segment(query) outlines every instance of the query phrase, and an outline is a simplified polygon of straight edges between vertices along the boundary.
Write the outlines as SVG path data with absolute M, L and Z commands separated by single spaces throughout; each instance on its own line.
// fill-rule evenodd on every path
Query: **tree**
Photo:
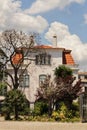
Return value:
M 40 98 L 46 100 L 48 105 L 48 113 L 50 117 L 54 108 L 55 101 L 56 97 L 55 98 L 56 94 L 56 91 L 57 89 L 54 83 L 52 82 L 51 81 L 51 77 L 52 76 L 48 75 L 45 81 L 41 83 L 40 87 L 37 89 L 37 96 L 36 94 L 37 98 Z
M 80 81 L 80 78 L 77 82 L 76 79 L 77 78 L 73 76 L 73 72 L 70 68 L 63 65 L 59 66 L 59 67 L 55 69 L 54 73 L 55 77 L 55 81 L 57 85 L 59 85 L 59 81 L 61 81 L 62 85 L 61 90 L 60 88 L 61 92 L 60 90 L 60 95 L 59 99 L 65 102 L 68 108 L 70 108 L 73 101 L 74 100 L 77 98 L 82 91 L 81 79 Z
M 80 91 L 81 93 L 81 82 L 79 79 L 75 84 L 74 80 L 75 82 L 75 77 L 73 77 L 72 72 L 72 70 L 71 69 L 64 66 L 58 66 L 60 67 L 56 68 L 54 72 L 55 76 L 54 80 L 52 82 L 51 80 L 51 76 L 47 76 L 46 80 L 43 82 L 42 83 L 40 87 L 38 88 L 37 93 L 37 97 L 40 98 L 46 99 L 48 104 L 49 110 L 49 116 L 51 115 L 53 110 L 54 110 L 54 106 L 55 107 L 57 102 L 61 100 L 65 100 L 64 99 L 69 101 L 70 102 L 67 102 L 71 104 L 73 100 L 77 98 L 79 93 Z
M 5 55 L 3 59 L 1 59 L 1 63 L 3 64 L 3 69 L 4 73 L 8 75 L 8 77 L 9 75 L 12 83 L 13 84 L 9 84 L 6 80 L 6 82 L 10 87 L 12 89 L 17 89 L 19 86 L 20 77 L 22 77 L 22 76 L 26 69 L 30 64 L 30 60 L 28 57 L 28 62 L 26 66 L 22 69 L 21 68 L 22 68 L 23 64 L 23 62 L 25 59 L 25 58 L 28 54 L 28 53 L 33 51 L 36 49 L 33 49 L 34 43 L 34 39 L 33 35 L 28 35 L 24 33 L 21 31 L 17 32 L 19 31 L 11 30 L 7 30 L 3 32 L 0 37 L 0 46 L 3 51 Z M 14 75 L 11 75 L 11 72 L 8 71 L 8 64 L 10 64 L 13 69 L 14 73 Z M 21 69 L 20 75 L 19 74 L 20 69 Z
M 14 90 L 8 91 L 4 102 L 4 106 L 3 110 L 5 114 L 5 118 L 7 119 L 11 119 L 10 118 L 11 113 L 14 113 L 15 117 L 13 118 L 16 120 L 18 120 L 19 116 L 18 118 L 19 112 L 20 112 L 25 110 L 26 102 L 27 101 L 25 96 L 22 92 L 22 91 L 16 89 Z
M 3 32 L 2 33 L 0 36 L 0 46 L 2 50 L 5 55 L 3 56 L 5 57 L 0 59 L 1 60 L 0 63 L 2 63 L 2 69 L 3 73 L 10 77 L 11 81 L 11 83 L 10 83 L 6 80 L 3 81 L 9 86 L 11 90 L 17 90 L 19 88 L 21 79 L 27 68 L 31 63 L 31 60 L 33 59 L 29 59 L 29 57 L 27 56 L 29 53 L 37 51 L 35 50 L 37 49 L 32 47 L 34 47 L 34 36 L 32 35 L 28 35 L 24 33 L 21 31 L 17 31 L 13 29 L 14 30 L 7 30 Z M 13 76 L 11 73 L 8 69 L 9 63 L 10 65 L 11 66 L 13 71 Z M 17 114 L 18 112 L 17 111 L 18 107 L 17 109 L 16 104 L 15 102 L 15 117 L 19 116 Z M 23 65 L 24 59 L 25 61 L 26 56 L 28 57 L 27 60 L 28 61 L 26 65 L 24 67 Z
M 3 79 L 3 73 L 4 75 L 3 70 L 3 66 L 2 59 L 3 61 L 6 56 L 2 49 L 0 49 L 0 81 L 4 80 Z

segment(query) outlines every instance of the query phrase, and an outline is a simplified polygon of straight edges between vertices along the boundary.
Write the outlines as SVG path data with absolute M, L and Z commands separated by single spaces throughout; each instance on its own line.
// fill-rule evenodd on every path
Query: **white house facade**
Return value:
M 36 101 L 36 97 L 37 89 L 40 85 L 40 82 L 45 79 L 47 75 L 50 75 L 53 80 L 54 76 L 54 71 L 57 66 L 58 68 L 58 66 L 63 64 L 69 67 L 73 70 L 73 74 L 77 77 L 78 77 L 78 65 L 76 65 L 73 58 L 71 54 L 71 50 L 68 50 L 64 48 L 61 48 L 54 46 L 38 45 L 40 46 L 35 46 L 35 49 L 36 47 L 38 51 L 37 51 L 33 53 L 33 52 L 28 54 L 24 61 L 22 69 L 23 69 L 23 67 L 27 65 L 29 62 L 29 66 L 26 69 L 25 74 L 24 72 L 23 77 L 21 83 L 20 88 L 25 94 L 27 98 L 30 103 L 30 107 L 33 108 L 34 106 L 34 102 Z M 8 68 L 9 72 L 11 72 L 12 75 L 14 75 L 13 70 L 10 64 L 8 64 Z M 10 80 L 8 76 L 8 80 L 10 83 Z

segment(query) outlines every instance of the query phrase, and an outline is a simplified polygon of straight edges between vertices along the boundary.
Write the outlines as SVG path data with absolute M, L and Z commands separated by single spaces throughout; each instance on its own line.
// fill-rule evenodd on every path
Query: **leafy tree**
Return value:
M 64 101 L 68 108 L 70 108 L 73 101 L 74 100 L 78 97 L 82 90 L 81 80 L 80 79 L 77 81 L 76 82 L 76 77 L 73 76 L 73 72 L 70 68 L 63 65 L 59 66 L 58 68 L 56 68 L 54 72 L 56 85 L 57 85 L 61 84 L 59 82 L 63 83 L 62 84 L 62 88 L 61 86 L 60 93 L 58 99 L 59 100 L 60 100 Z
M 15 117 L 14 116 L 15 120 L 18 120 L 18 116 L 20 112 L 25 110 L 26 104 L 26 98 L 24 94 L 19 90 L 13 89 L 15 90 L 8 91 L 8 92 L 5 99 L 4 103 L 4 107 L 3 110 L 5 114 L 6 118 L 6 119 L 10 119 L 11 112 L 12 113 L 14 113 Z
M 77 98 L 79 93 L 80 91 L 81 93 L 81 82 L 79 79 L 77 82 L 73 82 L 75 81 L 75 77 L 73 77 L 72 72 L 72 70 L 64 66 L 59 66 L 59 67 L 55 69 L 54 74 L 55 74 L 55 78 L 53 82 L 51 79 L 51 76 L 47 76 L 46 80 L 43 82 L 42 83 L 40 87 L 38 88 L 37 93 L 37 97 L 40 98 L 46 99 L 48 103 L 49 111 L 49 115 L 51 115 L 53 110 L 54 110 L 54 106 L 55 107 L 57 102 L 61 100 L 64 101 L 62 100 L 66 100 L 69 102 L 66 104 L 71 104 L 73 100 Z
M 2 58 L 3 60 L 6 56 L 2 49 L 0 49 L 0 81 L 4 80 L 3 79 L 4 74 L 3 71 L 3 67 Z
M 70 68 L 63 65 L 62 65 L 57 68 L 55 68 L 54 73 L 55 76 L 58 77 L 64 78 L 68 76 L 72 76 L 73 73 L 71 69 Z

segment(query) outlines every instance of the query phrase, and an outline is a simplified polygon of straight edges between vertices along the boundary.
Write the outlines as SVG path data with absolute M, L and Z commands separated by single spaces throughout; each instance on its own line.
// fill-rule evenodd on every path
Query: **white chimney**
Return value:
M 53 37 L 53 47 L 57 47 L 57 36 L 55 34 Z

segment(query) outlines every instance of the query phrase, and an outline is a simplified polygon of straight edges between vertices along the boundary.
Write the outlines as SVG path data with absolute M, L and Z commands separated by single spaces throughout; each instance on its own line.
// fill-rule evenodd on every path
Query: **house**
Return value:
M 78 70 L 78 66 L 75 62 L 72 56 L 71 51 L 72 50 L 68 50 L 64 48 L 57 47 L 56 44 L 53 44 L 53 46 L 48 45 L 44 45 L 34 46 L 38 51 L 34 52 L 29 52 L 24 61 L 23 64 L 22 68 L 28 64 L 30 65 L 26 68 L 25 74 L 24 72 L 22 79 L 21 77 L 20 80 L 20 88 L 25 94 L 27 98 L 30 103 L 30 108 L 33 108 L 34 106 L 34 104 L 36 100 L 36 95 L 37 89 L 39 86 L 42 80 L 43 82 L 44 80 L 45 79 L 47 75 L 51 75 L 52 80 L 54 77 L 54 71 L 57 66 L 58 68 L 58 66 L 63 64 L 69 67 L 73 70 L 73 74 L 74 74 L 76 78 L 78 78 L 78 74 L 77 76 Z M 8 70 L 12 73 L 10 74 L 14 75 L 13 70 L 13 69 L 9 63 L 8 65 Z M 17 58 L 21 58 L 20 57 L 19 55 L 15 56 L 17 57 L 16 59 L 14 58 L 15 61 L 13 62 L 17 62 Z M 8 77 L 8 81 L 10 82 L 10 80 Z M 28 60 L 31 59 L 33 60 Z
M 78 72 L 78 78 L 81 79 L 81 83 L 83 87 L 83 92 L 86 92 L 87 94 L 87 72 Z

